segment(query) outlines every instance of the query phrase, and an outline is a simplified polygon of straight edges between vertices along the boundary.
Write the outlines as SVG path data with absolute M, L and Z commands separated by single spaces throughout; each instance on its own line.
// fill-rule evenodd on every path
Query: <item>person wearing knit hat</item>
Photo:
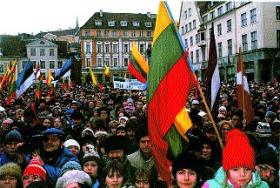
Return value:
M 92 183 L 91 179 L 89 175 L 83 171 L 79 170 L 71 170 L 69 171 L 68 171 L 59 178 L 58 179 L 55 188 L 62 188 L 79 187 L 90 188 Z
M 269 187 L 267 183 L 261 180 L 260 176 L 254 172 L 255 166 L 255 156 L 254 151 L 252 147 L 249 142 L 247 135 L 243 132 L 236 128 L 227 133 L 225 138 L 226 143 L 223 149 L 222 158 L 222 167 L 219 168 L 215 175 L 214 179 L 208 180 L 204 183 L 203 188 L 211 188 L 238 187 L 255 187 L 260 188 L 258 187 L 264 188 Z
M 64 142 L 64 146 L 70 150 L 74 155 L 78 156 L 78 155 L 80 151 L 80 145 L 76 140 L 72 139 L 69 139 Z
M 0 187 L 3 188 L 21 188 L 22 183 L 21 180 L 21 169 L 19 165 L 15 163 L 8 163 L 0 167 Z
M 33 157 L 26 168 L 25 169 L 23 173 L 22 180 L 23 184 L 23 188 L 25 188 L 31 183 L 35 181 L 46 181 L 46 171 L 43 167 L 41 161 L 40 162 L 39 157 L 35 156 L 37 157 Z
M 68 162 L 64 164 L 61 170 L 61 176 L 68 171 L 73 170 L 82 170 L 82 168 L 80 164 L 78 162 L 74 161 L 68 161 Z
M 101 163 L 99 154 L 97 152 L 94 147 L 87 146 L 88 148 L 88 150 L 86 151 L 84 156 L 82 160 L 83 170 L 84 171 L 90 176 L 93 183 L 92 187 L 99 187 L 99 185 L 100 185 L 98 176 L 100 175 L 99 171 L 101 170 Z
M 198 160 L 194 154 L 186 152 L 182 152 L 178 157 L 176 157 L 172 165 L 172 173 L 176 181 L 176 185 L 181 188 L 189 187 L 193 188 L 194 187 L 199 187 L 200 183 L 199 181 L 200 173 L 200 165 Z
M 18 159 L 17 154 L 17 149 L 20 143 L 23 141 L 21 135 L 17 130 L 14 129 L 9 132 L 8 132 L 4 138 L 4 152 L 0 153 L 0 166 L 6 164 L 4 163 L 13 162 L 17 162 Z

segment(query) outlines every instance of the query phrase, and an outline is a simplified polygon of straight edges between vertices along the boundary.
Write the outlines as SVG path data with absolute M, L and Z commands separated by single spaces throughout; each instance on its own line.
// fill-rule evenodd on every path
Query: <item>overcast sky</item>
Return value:
M 150 12 L 156 14 L 158 9 L 159 1 L 161 0 L 78 0 L 36 0 L 1 0 L 0 19 L 0 34 L 11 34 L 15 35 L 21 33 L 37 34 L 41 31 L 52 31 L 62 29 L 74 28 L 76 24 L 76 17 L 78 17 L 79 22 L 79 26 L 82 26 L 93 14 L 101 9 L 105 12 L 132 13 L 145 13 Z M 178 21 L 180 12 L 181 0 L 167 0 L 170 9 L 173 15 L 174 19 Z

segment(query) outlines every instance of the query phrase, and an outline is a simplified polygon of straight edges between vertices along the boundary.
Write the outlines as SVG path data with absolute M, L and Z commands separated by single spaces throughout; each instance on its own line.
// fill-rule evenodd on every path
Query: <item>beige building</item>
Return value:
M 203 79 L 209 54 L 210 35 L 209 37 L 212 22 L 214 25 L 214 30 L 216 41 L 218 60 L 222 81 L 234 80 L 236 70 L 236 66 L 239 47 L 241 47 L 243 52 L 243 58 L 248 78 L 252 81 L 269 81 L 275 76 L 279 78 L 280 74 L 279 70 L 280 62 L 279 56 L 280 50 L 280 2 L 274 2 L 235 1 L 217 2 L 211 1 L 201 2 L 190 1 L 186 2 L 182 2 L 180 17 L 180 32 L 185 42 L 186 47 L 189 48 L 194 69 L 199 76 Z

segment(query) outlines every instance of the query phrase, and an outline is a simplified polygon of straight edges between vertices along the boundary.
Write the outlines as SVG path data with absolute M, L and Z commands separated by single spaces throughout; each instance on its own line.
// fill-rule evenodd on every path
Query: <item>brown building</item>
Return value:
M 99 80 L 101 80 L 105 65 L 109 66 L 111 73 L 115 76 L 126 76 L 129 57 L 129 53 L 133 43 L 135 41 L 141 54 L 147 59 L 147 49 L 151 46 L 156 17 L 156 15 L 148 12 L 147 14 L 117 13 L 110 13 L 101 11 L 96 13 L 80 28 L 80 34 L 81 54 L 83 66 L 83 73 L 87 72 L 87 67 L 92 67 Z

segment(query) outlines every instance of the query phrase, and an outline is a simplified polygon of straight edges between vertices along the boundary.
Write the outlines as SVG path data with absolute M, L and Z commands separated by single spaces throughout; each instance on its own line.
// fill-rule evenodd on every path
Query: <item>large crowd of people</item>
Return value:
M 3 89 L 0 98 L 0 188 L 93 188 L 104 187 L 113 188 L 130 187 L 142 188 L 169 187 L 157 171 L 151 149 L 151 144 L 148 132 L 146 91 L 124 90 L 114 89 L 109 83 L 96 88 L 89 84 L 81 86 L 62 87 L 58 84 L 54 90 L 46 87 L 42 88 L 42 95 L 36 99 L 36 88 L 32 87 L 10 105 L 6 105 L 5 100 L 7 93 Z M 252 187 L 279 187 L 279 145 L 280 109 L 279 105 L 280 95 L 280 84 L 276 81 L 268 83 L 251 83 L 250 88 L 255 119 L 251 122 L 245 122 L 243 110 L 237 108 L 237 101 L 234 84 L 222 84 L 220 92 L 218 115 L 214 118 L 224 146 L 221 148 L 215 131 L 200 97 L 194 88 L 186 101 L 186 105 L 193 124 L 191 128 L 186 134 L 190 142 L 186 142 L 183 153 L 176 157 L 171 157 L 170 175 L 173 180 L 173 187 L 199 187 L 208 188 L 231 187 L 235 188 Z

